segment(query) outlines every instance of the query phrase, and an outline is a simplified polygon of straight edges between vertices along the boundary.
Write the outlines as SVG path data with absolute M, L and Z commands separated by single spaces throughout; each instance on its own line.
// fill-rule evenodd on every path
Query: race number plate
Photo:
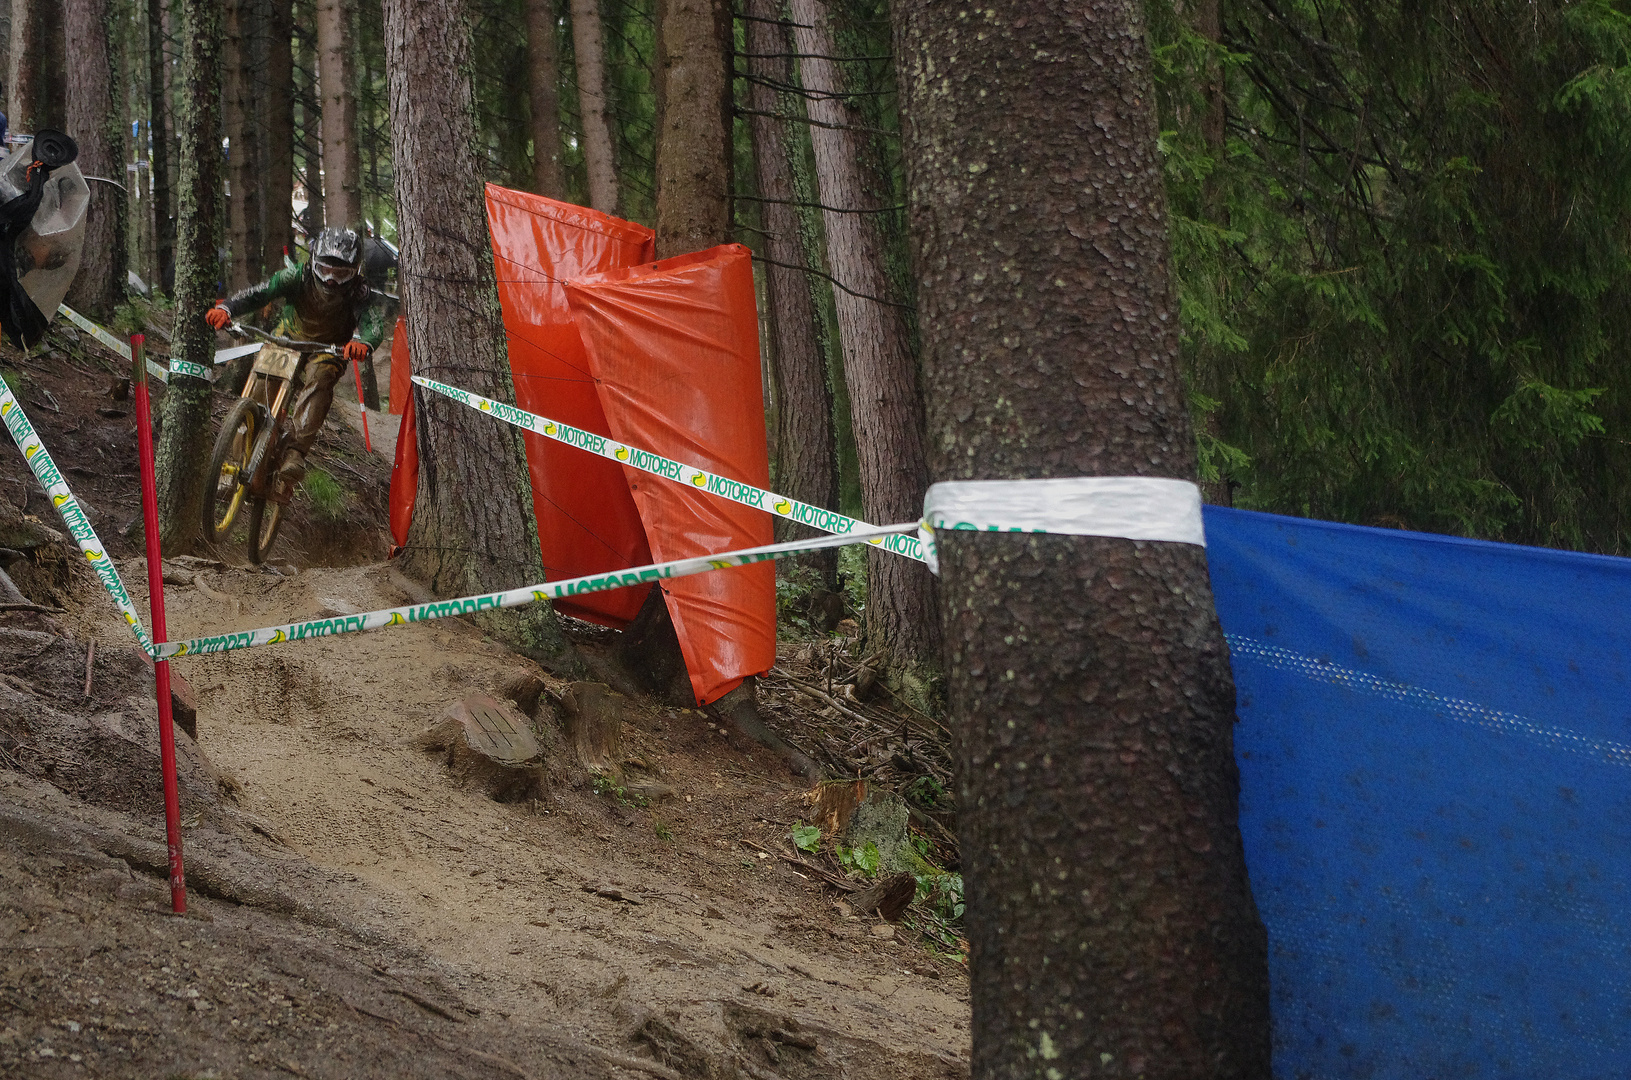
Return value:
M 273 378 L 292 379 L 300 364 L 300 354 L 292 350 L 267 344 L 257 355 L 252 370 Z

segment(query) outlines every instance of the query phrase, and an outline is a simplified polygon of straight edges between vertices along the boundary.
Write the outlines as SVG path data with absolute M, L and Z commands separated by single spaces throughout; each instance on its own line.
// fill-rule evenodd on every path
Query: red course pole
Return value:
M 354 360 L 354 373 L 365 442 L 365 448 L 371 452 L 371 440 L 369 436 L 369 430 L 366 407 L 364 403 L 364 394 L 360 374 L 360 362 Z
M 133 334 L 130 339 L 137 420 L 150 602 L 152 639 L 156 644 L 167 640 L 153 444 L 143 334 Z M 157 660 L 154 666 L 159 723 L 172 911 L 180 916 L 187 910 L 182 850 L 175 742 L 173 725 L 170 671 L 167 660 Z

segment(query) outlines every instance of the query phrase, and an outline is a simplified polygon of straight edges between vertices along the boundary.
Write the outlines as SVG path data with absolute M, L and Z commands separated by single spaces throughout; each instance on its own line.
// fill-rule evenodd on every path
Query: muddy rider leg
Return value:
M 312 363 L 307 367 L 305 384 L 290 414 L 291 424 L 289 448 L 285 455 L 279 472 L 280 478 L 291 483 L 296 483 L 303 478 L 306 470 L 305 456 L 309 453 L 317 438 L 332 402 L 334 388 L 343 370 L 338 359 L 326 357 Z

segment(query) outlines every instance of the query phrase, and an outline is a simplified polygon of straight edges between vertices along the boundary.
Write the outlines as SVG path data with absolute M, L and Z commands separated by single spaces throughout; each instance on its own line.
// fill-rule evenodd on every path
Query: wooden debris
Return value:
M 482 791 L 497 802 L 516 802 L 548 796 L 547 776 L 541 764 L 542 751 L 528 721 L 512 708 L 484 695 L 473 695 L 448 705 L 439 720 L 413 741 L 419 749 L 447 754 L 446 761 L 460 785 Z
M 864 916 L 876 912 L 889 922 L 898 922 L 915 896 L 917 880 L 911 873 L 900 873 L 886 877 L 882 877 L 870 887 L 846 898 L 854 913 Z
M 571 684 L 563 696 L 562 702 L 565 714 L 565 735 L 580 765 L 593 774 L 607 776 L 618 782 L 622 777 L 622 713 L 626 699 L 604 684 L 580 681 Z

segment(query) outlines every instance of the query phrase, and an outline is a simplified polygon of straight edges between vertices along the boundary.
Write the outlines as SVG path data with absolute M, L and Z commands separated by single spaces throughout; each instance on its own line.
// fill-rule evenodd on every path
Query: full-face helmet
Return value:
M 362 247 L 358 234 L 350 228 L 338 227 L 328 227 L 321 232 L 312 247 L 312 268 L 319 282 L 325 286 L 337 288 L 351 282 L 360 272 L 363 258 Z

